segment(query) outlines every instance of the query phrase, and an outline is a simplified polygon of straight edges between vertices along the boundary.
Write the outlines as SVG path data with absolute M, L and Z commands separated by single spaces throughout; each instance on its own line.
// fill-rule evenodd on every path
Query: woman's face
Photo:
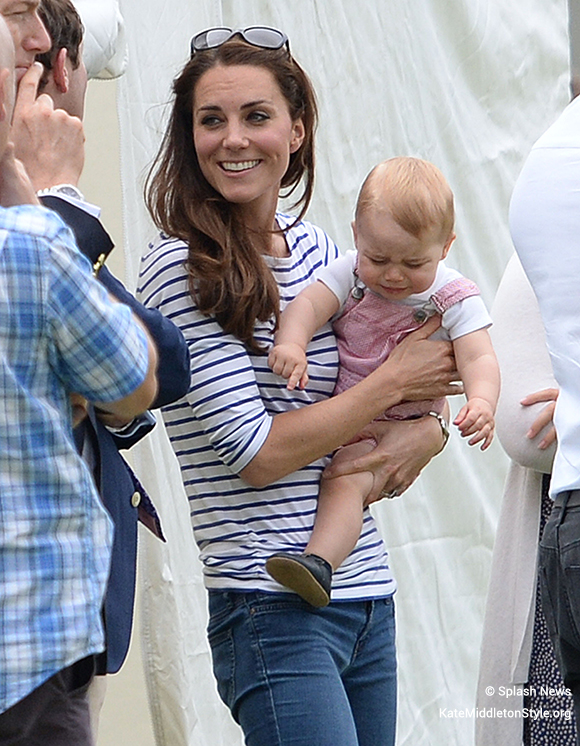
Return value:
M 246 206 L 249 212 L 266 215 L 276 209 L 281 181 L 289 165 L 290 154 L 298 150 L 304 139 L 304 128 L 302 120 L 292 121 L 287 103 L 272 73 L 266 68 L 248 65 L 228 66 L 217 65 L 204 73 L 198 81 L 194 92 L 193 113 L 193 140 L 201 170 L 209 183 L 229 202 Z

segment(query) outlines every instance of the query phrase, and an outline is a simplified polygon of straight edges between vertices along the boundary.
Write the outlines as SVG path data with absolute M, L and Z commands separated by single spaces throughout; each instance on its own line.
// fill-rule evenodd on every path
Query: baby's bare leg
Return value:
M 369 472 L 361 472 L 332 479 L 322 479 L 320 488 L 317 513 L 312 535 L 304 553 L 318 555 L 330 563 L 334 571 L 340 566 L 356 545 L 362 529 L 362 518 L 364 502 L 373 486 L 373 474 Z M 374 441 L 366 440 L 345 446 L 336 452 L 332 461 L 350 461 L 370 452 L 375 446 Z
M 374 478 L 372 472 L 362 472 L 322 481 L 315 524 L 310 541 L 303 554 L 280 552 L 272 555 L 266 562 L 266 571 L 280 584 L 292 590 L 315 607 L 323 607 L 329 603 L 331 595 L 332 573 L 348 556 L 356 544 L 360 535 L 364 502 L 373 485 Z M 366 454 L 375 447 L 375 442 L 370 440 L 342 447 L 333 458 L 345 462 Z

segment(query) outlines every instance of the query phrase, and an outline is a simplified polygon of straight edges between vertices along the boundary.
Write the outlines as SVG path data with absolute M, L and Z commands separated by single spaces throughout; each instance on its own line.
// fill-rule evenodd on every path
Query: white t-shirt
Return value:
M 433 337 L 452 341 L 469 333 L 491 326 L 492 321 L 480 295 L 474 295 L 457 303 L 443 313 L 441 329 L 436 332 Z M 337 297 L 341 306 L 335 317 L 340 316 L 344 306 L 355 284 L 355 274 L 357 251 L 351 250 L 333 262 L 319 273 L 318 277 Z M 412 295 L 400 301 L 401 304 L 417 308 L 429 307 L 431 296 L 449 282 L 463 277 L 460 273 L 447 267 L 442 260 L 438 265 L 435 279 L 431 286 L 424 292 Z

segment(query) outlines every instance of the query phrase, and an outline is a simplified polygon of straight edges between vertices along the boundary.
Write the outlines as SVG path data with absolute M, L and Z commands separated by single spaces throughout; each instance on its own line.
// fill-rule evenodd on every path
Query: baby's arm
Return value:
M 500 389 L 500 376 L 498 364 L 487 329 L 481 329 L 456 339 L 453 344 L 457 367 L 464 385 L 467 398 L 467 403 L 460 411 L 454 421 L 463 437 L 474 436 L 468 441 L 470 446 L 482 441 L 481 450 L 487 449 L 492 442 L 495 425 L 494 416 Z
M 268 357 L 268 363 L 273 372 L 289 380 L 287 387 L 290 391 L 297 386 L 304 389 L 308 381 L 307 368 L 306 349 L 315 332 L 329 320 L 339 308 L 339 299 L 322 281 L 315 281 L 301 292 L 293 301 L 288 304 L 281 315 L 280 326 L 275 335 L 275 343 Z

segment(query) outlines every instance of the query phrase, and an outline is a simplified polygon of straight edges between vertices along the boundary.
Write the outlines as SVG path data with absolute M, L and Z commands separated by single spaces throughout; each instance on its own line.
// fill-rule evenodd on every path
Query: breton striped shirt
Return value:
M 72 233 L 54 212 L 31 205 L 0 210 L 0 503 L 0 713 L 9 708 L 61 669 L 103 648 L 101 608 L 110 563 L 111 522 L 99 500 L 90 473 L 76 451 L 73 438 L 69 394 L 72 390 L 94 401 L 113 401 L 126 397 L 144 381 L 148 363 L 147 346 L 143 332 L 134 324 L 128 307 L 110 302 L 106 291 L 93 279 L 91 265 L 74 245 Z
M 320 459 L 264 488 L 251 488 L 238 475 L 258 452 L 268 436 L 274 415 L 330 397 L 335 385 L 338 362 L 336 343 L 329 324 L 317 332 L 308 348 L 309 378 L 307 389 L 288 391 L 284 379 L 274 374 L 267 365 L 267 355 L 253 354 L 235 337 L 225 333 L 215 320 L 200 313 L 190 294 L 184 266 L 188 248 L 182 241 L 161 235 L 143 257 L 139 294 L 144 305 L 157 308 L 181 329 L 190 348 L 192 385 L 187 396 L 162 410 L 168 434 L 180 464 L 185 487 L 190 503 L 192 524 L 202 560 L 206 587 L 218 589 L 284 591 L 265 571 L 265 560 L 276 551 L 303 551 L 314 523 L 320 476 L 329 459 Z M 339 255 L 335 245 L 324 232 L 304 220 L 287 230 L 288 258 L 265 257 L 279 287 L 282 308 L 316 277 L 317 271 Z M 333 599 L 369 598 L 390 595 L 396 587 L 387 564 L 386 553 L 369 510 L 365 510 L 363 531 L 355 549 L 334 575 Z M 273 321 L 257 323 L 255 337 L 268 351 L 273 342 Z M 290 226 L 294 218 L 280 214 L 276 217 L 281 228 Z

